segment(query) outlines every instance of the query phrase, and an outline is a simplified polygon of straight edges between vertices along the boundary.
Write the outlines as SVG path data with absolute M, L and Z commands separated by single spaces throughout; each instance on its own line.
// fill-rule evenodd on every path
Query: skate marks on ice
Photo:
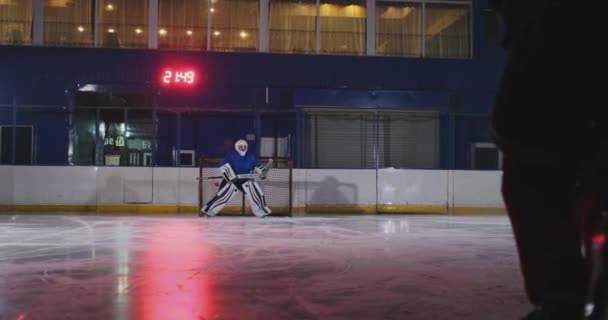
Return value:
M 515 319 L 529 309 L 523 293 L 516 254 L 507 218 L 501 217 L 391 216 L 340 216 L 289 218 L 218 217 L 211 219 L 188 217 L 133 217 L 59 216 L 0 216 L 0 311 L 0 319 L 15 319 L 25 311 L 30 319 L 52 318 L 123 319 L 472 319 Z

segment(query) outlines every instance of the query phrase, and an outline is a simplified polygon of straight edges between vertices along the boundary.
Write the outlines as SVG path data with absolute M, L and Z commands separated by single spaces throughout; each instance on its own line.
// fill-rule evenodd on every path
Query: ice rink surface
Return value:
M 219 217 L 204 219 L 193 216 L 9 215 L 0 215 L 0 319 L 159 319 L 448 319 L 452 320 L 469 319 L 517 319 L 531 309 L 525 298 L 514 242 L 508 220 L 505 216 L 468 217 L 402 215 L 271 217 L 262 220 L 254 217 Z

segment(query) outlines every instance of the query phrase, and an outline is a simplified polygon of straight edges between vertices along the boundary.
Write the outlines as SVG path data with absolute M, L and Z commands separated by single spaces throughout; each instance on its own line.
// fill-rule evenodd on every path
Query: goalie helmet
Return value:
M 248 143 L 244 140 L 240 139 L 242 140 L 238 140 L 235 144 L 235 149 L 239 154 L 239 155 L 243 156 L 246 154 L 248 147 Z

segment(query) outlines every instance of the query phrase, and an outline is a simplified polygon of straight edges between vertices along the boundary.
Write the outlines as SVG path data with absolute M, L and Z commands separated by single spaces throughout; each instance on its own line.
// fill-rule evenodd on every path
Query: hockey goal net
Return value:
M 260 186 L 265 196 L 267 205 L 272 211 L 271 216 L 278 215 L 291 215 L 292 209 L 292 161 L 288 158 L 272 157 L 274 158 L 261 157 L 257 159 L 261 165 L 266 165 L 272 158 L 272 162 L 265 180 L 255 179 Z M 219 170 L 220 163 L 223 158 L 215 157 L 201 157 L 199 163 L 199 210 L 216 194 L 223 179 Z M 218 215 L 253 215 L 244 195 L 239 191 L 222 210 Z

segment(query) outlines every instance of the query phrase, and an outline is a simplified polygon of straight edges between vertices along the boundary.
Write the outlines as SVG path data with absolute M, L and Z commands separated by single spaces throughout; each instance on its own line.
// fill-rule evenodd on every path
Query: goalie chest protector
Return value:
M 229 163 L 232 168 L 236 174 L 244 174 L 249 173 L 256 167 L 261 165 L 253 154 L 248 153 L 244 156 L 240 156 L 236 151 L 234 151 L 227 154 L 223 160 L 221 161 L 220 166 L 225 165 L 223 164 Z

